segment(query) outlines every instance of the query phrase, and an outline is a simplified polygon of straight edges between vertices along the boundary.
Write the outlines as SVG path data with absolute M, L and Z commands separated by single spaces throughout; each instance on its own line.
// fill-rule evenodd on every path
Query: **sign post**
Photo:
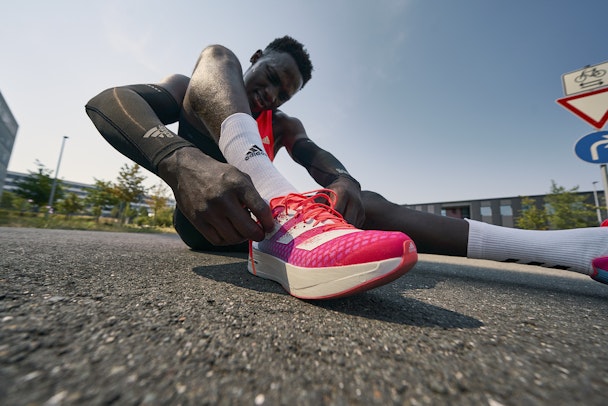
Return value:
M 608 121 L 608 61 L 593 66 L 589 65 L 582 69 L 564 74 L 562 78 L 564 93 L 566 97 L 556 100 L 559 104 L 598 130 L 602 129 Z M 599 164 L 604 188 L 604 197 L 608 214 L 608 131 L 601 131 L 583 136 L 575 145 L 575 153 L 581 159 L 587 162 Z
M 602 177 L 603 181 L 604 193 L 607 209 L 608 211 L 608 199 L 606 196 L 606 192 L 608 189 L 608 172 L 607 165 L 605 164 L 601 164 L 600 166 L 600 170 Z

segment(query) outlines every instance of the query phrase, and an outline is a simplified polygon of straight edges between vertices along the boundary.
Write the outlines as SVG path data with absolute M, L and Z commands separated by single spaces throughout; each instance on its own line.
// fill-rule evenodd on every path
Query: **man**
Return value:
M 173 75 L 157 85 L 136 85 L 109 89 L 90 100 L 85 109 L 102 135 L 122 153 L 158 175 L 173 189 L 177 203 L 175 227 L 186 243 L 195 249 L 212 249 L 212 245 L 225 246 L 252 239 L 250 272 L 280 282 L 290 294 L 300 298 L 321 299 L 345 296 L 387 283 L 411 269 L 417 259 L 414 242 L 404 233 L 358 229 L 346 222 L 334 208 L 336 200 L 344 212 L 360 212 L 360 202 L 349 203 L 349 195 L 358 198 L 358 185 L 334 157 L 326 153 L 329 161 L 321 166 L 330 172 L 314 175 L 323 186 L 330 186 L 338 192 L 327 190 L 318 193 L 302 195 L 278 172 L 269 159 L 283 144 L 302 160 L 317 159 L 309 153 L 321 149 L 295 145 L 307 140 L 302 124 L 277 110 L 280 105 L 291 98 L 310 79 L 312 68 L 308 55 L 300 43 L 287 36 L 276 40 L 252 56 L 252 65 L 243 75 L 239 62 L 232 52 L 221 46 L 208 46 L 201 54 L 191 79 L 181 75 Z M 179 137 L 163 125 L 180 120 Z M 264 141 L 260 137 L 259 127 L 264 129 Z
M 386 283 L 403 274 L 415 264 L 415 249 L 408 234 L 421 252 L 538 264 L 585 273 L 602 282 L 608 282 L 608 228 L 537 232 L 504 228 L 473 221 L 456 219 L 419 212 L 389 202 L 376 193 L 361 191 L 359 184 L 336 158 L 310 140 L 301 122 L 277 109 L 301 89 L 311 77 L 312 65 L 307 52 L 298 41 L 286 36 L 275 40 L 251 57 L 251 65 L 243 74 L 238 60 L 230 50 L 218 45 L 207 47 L 202 51 L 191 78 L 175 74 L 154 85 L 134 85 L 109 89 L 90 100 L 85 109 L 101 134 L 121 153 L 160 176 L 173 190 L 177 203 L 174 222 L 177 231 L 186 244 L 197 250 L 246 249 L 245 241 L 254 241 L 250 271 L 279 282 L 294 296 L 310 298 L 340 297 Z M 318 195 L 300 195 L 273 167 L 269 160 L 284 146 L 292 158 L 305 167 L 318 184 L 331 191 L 322 192 L 326 205 L 318 204 Z M 359 266 L 381 269 L 362 280 L 353 280 Z M 179 135 L 175 135 L 163 125 L 179 121 Z M 341 213 L 348 222 L 369 231 L 361 231 L 344 222 L 334 209 Z M 334 286 L 344 277 L 349 280 L 348 286 Z M 325 285 L 325 290 L 305 290 L 315 285 Z M 339 277 L 329 276 L 337 268 L 341 273 Z M 329 262 L 317 265 L 316 258 Z

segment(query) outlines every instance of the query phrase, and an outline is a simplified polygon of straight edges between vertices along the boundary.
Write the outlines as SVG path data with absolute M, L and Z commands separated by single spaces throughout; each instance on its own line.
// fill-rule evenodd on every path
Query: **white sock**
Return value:
M 235 113 L 225 119 L 221 126 L 221 133 L 219 141 L 219 147 L 227 162 L 250 176 L 257 191 L 267 201 L 274 197 L 281 196 L 296 192 L 296 188 L 290 184 L 274 166 L 265 152 L 261 139 L 256 121 L 247 113 Z
M 517 229 L 497 226 L 477 221 L 467 219 L 469 226 L 469 233 L 467 257 L 472 258 L 521 263 L 568 270 L 589 275 L 593 272 L 591 262 L 596 257 L 608 256 L 608 227 L 599 227 L 546 231 Z

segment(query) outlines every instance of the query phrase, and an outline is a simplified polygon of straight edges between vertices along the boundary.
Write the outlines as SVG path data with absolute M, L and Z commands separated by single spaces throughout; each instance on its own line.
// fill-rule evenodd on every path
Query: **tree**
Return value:
M 107 206 L 114 206 L 119 203 L 119 199 L 117 195 L 115 186 L 110 181 L 106 181 L 95 179 L 95 187 L 89 190 L 84 202 L 92 208 L 93 215 L 96 217 L 96 221 L 99 221 L 103 208 Z
M 77 213 L 83 209 L 84 205 L 82 199 L 77 196 L 74 192 L 68 194 L 66 198 L 58 203 L 58 208 L 62 213 L 66 214 L 66 218 L 68 218 L 72 215 Z
M 51 194 L 52 185 L 54 180 L 51 176 L 52 171 L 46 168 L 43 164 L 38 161 L 35 162 L 38 167 L 38 172 L 29 171 L 29 175 L 23 179 L 16 182 L 17 189 L 15 191 L 16 194 L 26 199 L 30 200 L 39 207 L 47 205 Z M 61 181 L 58 180 L 55 192 L 55 198 L 59 199 L 63 197 L 63 189 L 61 185 Z
M 154 225 L 158 227 L 171 227 L 173 224 L 173 219 L 174 209 L 168 206 L 165 207 L 157 212 L 154 218 Z
M 134 210 L 134 218 L 133 222 L 140 227 L 143 226 L 149 225 L 150 221 L 149 213 L 147 208 L 143 206 L 140 206 L 138 210 Z
M 544 198 L 548 206 L 548 218 L 552 229 L 567 229 L 583 227 L 588 227 L 594 224 L 595 206 L 585 203 L 586 197 L 576 193 L 580 187 L 576 186 L 568 190 L 552 181 L 551 193 Z
M 140 173 L 141 167 L 135 163 L 131 166 L 125 164 L 121 167 L 115 188 L 117 196 L 120 202 L 120 212 L 121 222 L 124 224 L 132 213 L 130 206 L 131 204 L 142 200 L 146 193 L 147 189 L 143 184 L 146 178 Z
M 549 220 L 545 209 L 537 207 L 535 199 L 527 197 L 522 197 L 522 209 L 516 223 L 518 228 L 533 230 L 544 230 L 548 229 Z
M 536 206 L 534 199 L 528 198 L 522 198 L 522 204 L 523 208 L 517 222 L 517 227 L 525 229 L 535 229 L 539 230 L 550 229 L 566 229 L 595 226 L 596 219 L 596 207 L 590 204 L 586 203 L 586 196 L 578 194 L 578 186 L 569 189 L 559 186 L 552 180 L 551 192 L 545 196 L 545 208 L 541 209 Z
M 164 223 L 164 221 L 159 221 L 161 216 L 159 215 L 167 208 L 167 204 L 169 199 L 167 189 L 163 183 L 159 183 L 152 188 L 151 193 L 149 197 L 153 214 L 153 226 L 162 225 L 159 223 Z
M 31 209 L 31 202 L 15 193 L 8 191 L 3 191 L 1 200 L 0 205 L 1 208 L 12 210 L 17 210 L 26 211 Z
M 17 196 L 16 194 L 9 191 L 3 191 L 1 197 L 0 204 L 0 208 L 7 209 L 14 209 L 18 208 L 18 204 L 17 202 L 18 200 L 22 200 L 23 198 Z

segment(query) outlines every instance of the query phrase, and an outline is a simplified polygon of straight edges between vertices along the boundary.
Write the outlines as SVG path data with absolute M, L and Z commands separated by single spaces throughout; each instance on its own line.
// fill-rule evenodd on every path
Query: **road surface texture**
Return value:
M 534 267 L 423 255 L 415 269 L 390 285 L 344 299 L 328 301 L 302 301 L 287 295 L 277 283 L 254 277 L 247 272 L 245 254 L 209 254 L 190 251 L 174 234 L 139 234 L 7 228 L 0 229 L 0 405 L 281 405 L 444 405 L 608 405 L 608 288 L 583 275 Z

